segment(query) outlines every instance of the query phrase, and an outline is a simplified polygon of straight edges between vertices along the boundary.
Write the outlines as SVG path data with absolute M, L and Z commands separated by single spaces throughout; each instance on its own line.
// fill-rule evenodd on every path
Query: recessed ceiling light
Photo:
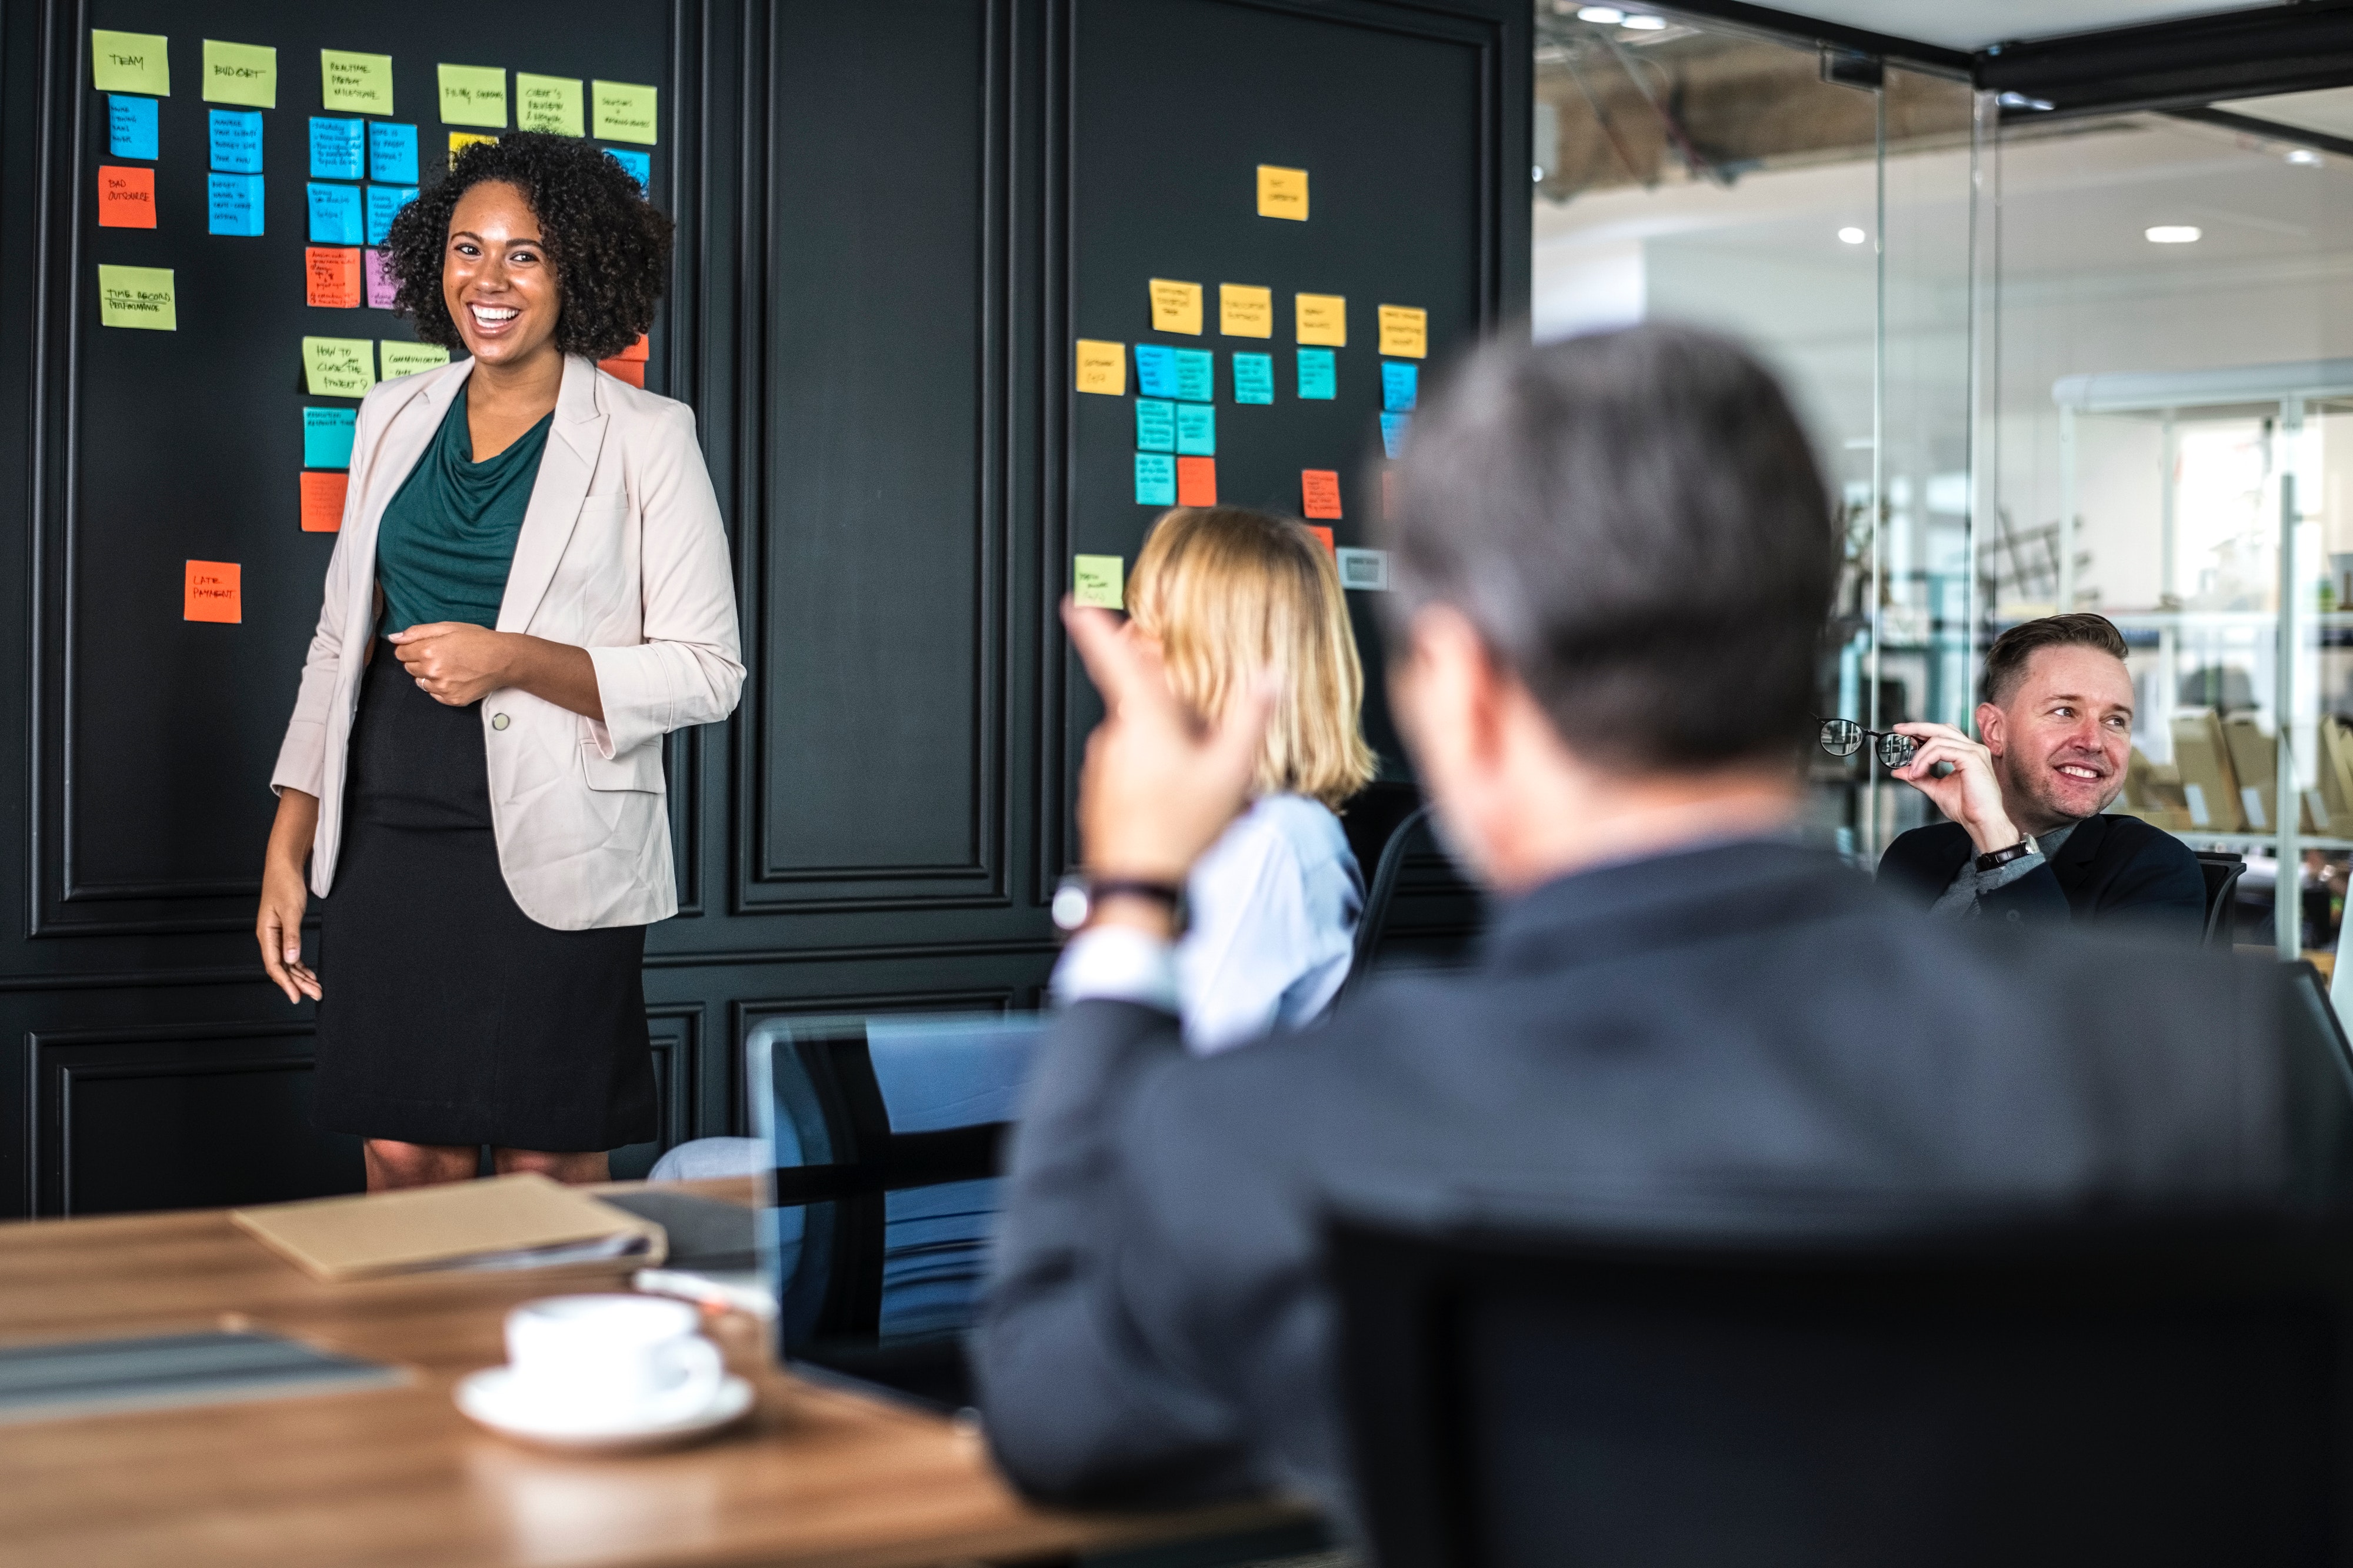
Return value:
M 2178 225 L 2159 225 L 2145 229 L 2145 237 L 2148 242 L 2158 244 L 2184 244 L 2196 242 L 2202 237 L 2202 230 L 2196 226 Z
M 1577 16 L 1579 20 L 1593 24 L 1608 26 L 1618 25 L 1625 20 L 1625 14 L 1620 8 L 1605 5 L 1587 5 L 1577 9 Z
M 1623 19 L 1622 26 L 1630 30 L 1662 30 L 1668 26 L 1664 18 L 1650 15 L 1629 15 Z
M 2297 148 L 2286 153 L 2285 159 L 2288 163 L 2298 166 L 2319 166 L 2324 163 L 2319 152 L 2306 148 Z
M 1860 245 L 1865 242 L 1868 237 L 1866 231 L 1862 228 L 1851 226 L 1838 229 L 1837 237 L 1842 242 L 1851 245 Z

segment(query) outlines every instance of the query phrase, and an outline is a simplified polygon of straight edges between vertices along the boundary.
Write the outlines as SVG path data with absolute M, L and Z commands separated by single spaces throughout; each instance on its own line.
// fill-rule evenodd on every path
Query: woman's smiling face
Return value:
M 541 237 L 540 224 L 520 189 L 509 183 L 491 181 L 472 185 L 462 195 L 452 215 L 443 260 L 442 280 L 446 304 L 470 355 L 485 365 L 516 365 L 541 353 L 555 333 L 561 306 L 557 280 Z

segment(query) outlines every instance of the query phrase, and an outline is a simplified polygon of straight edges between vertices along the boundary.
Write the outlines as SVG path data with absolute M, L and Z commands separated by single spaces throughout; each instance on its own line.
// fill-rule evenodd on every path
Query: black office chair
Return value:
M 1393 821 L 1378 843 L 1355 938 L 1351 970 L 1341 993 L 1344 996 L 1363 985 L 1386 948 L 1421 968 L 1445 968 L 1461 961 L 1484 918 L 1484 896 L 1454 869 L 1431 833 L 1430 806 L 1418 803 Z M 1356 824 L 1348 823 L 1360 866 L 1365 866 L 1369 841 Z M 1398 921 L 1401 891 L 1413 906 L 1411 919 Z M 1348 816 L 1355 819 L 1360 805 L 1351 802 Z
M 1667 1247 L 1609 1240 L 1451 1238 L 1341 1221 L 1329 1235 L 1343 1321 L 1341 1367 L 1363 1519 L 1381 1568 L 1748 1567 L 1752 1565 L 2316 1563 L 2353 1561 L 2353 1421 L 2348 1238 L 2210 1222 L 2157 1233 L 2097 1229 L 1905 1244 Z
M 2197 858 L 2205 880 L 2206 910 L 2203 942 L 2206 946 L 2229 948 L 2234 940 L 2234 910 L 2236 889 L 2245 868 L 2244 856 L 2235 852 L 2197 851 Z

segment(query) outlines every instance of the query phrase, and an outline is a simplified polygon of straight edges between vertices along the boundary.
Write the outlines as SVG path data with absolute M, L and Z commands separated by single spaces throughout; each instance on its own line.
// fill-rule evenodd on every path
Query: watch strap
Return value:
M 2031 836 L 2028 836 L 2016 844 L 1978 856 L 1975 861 L 1976 869 L 1980 873 L 1990 872 L 2003 866 L 2039 852 L 2039 847 Z

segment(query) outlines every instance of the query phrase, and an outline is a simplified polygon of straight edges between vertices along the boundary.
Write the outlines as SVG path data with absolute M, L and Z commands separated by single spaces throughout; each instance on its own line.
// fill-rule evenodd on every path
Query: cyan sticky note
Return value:
M 1166 455 L 1139 452 L 1135 456 L 1135 504 L 1166 507 L 1176 505 L 1176 475 L 1175 458 Z
M 214 172 L 241 174 L 263 174 L 261 114 L 257 110 L 214 110 L 209 111 L 210 166 Z
M 207 232 L 216 235 L 261 237 L 264 232 L 264 182 L 260 175 L 215 173 L 208 174 L 207 199 Z
M 1379 416 L 1385 457 L 1394 460 L 1401 457 L 1411 418 L 1409 414 L 1385 411 Z
M 380 246 L 385 243 L 393 219 L 399 210 L 419 195 L 417 187 L 370 184 L 365 191 L 366 245 Z
M 356 118 L 314 117 L 310 120 L 310 174 L 311 178 L 357 181 L 365 178 L 366 142 L 365 121 Z
M 157 100 L 152 98 L 111 93 L 109 97 L 109 148 L 111 156 L 153 161 L 159 159 L 159 119 Z
M 638 184 L 642 191 L 649 192 L 651 169 L 650 155 L 645 153 L 609 148 L 605 148 L 607 153 L 624 167 Z
M 1177 395 L 1177 378 L 1176 351 L 1164 345 L 1138 342 L 1134 348 L 1139 392 L 1145 396 L 1155 398 L 1175 398 Z
M 364 231 L 360 186 L 313 183 L 308 186 L 310 243 L 320 245 L 358 246 L 364 243 Z
M 1138 398 L 1135 407 L 1137 448 L 1146 451 L 1169 452 L 1176 450 L 1176 428 L 1175 405 L 1169 402 L 1147 398 Z
M 1298 396 L 1302 399 L 1331 400 L 1336 398 L 1336 378 L 1335 357 L 1334 351 L 1324 348 L 1299 348 L 1297 352 Z
M 1418 365 L 1385 360 L 1381 364 L 1383 409 L 1395 412 L 1410 412 L 1416 408 L 1418 398 Z
M 1193 456 L 1215 456 L 1215 408 L 1207 404 L 1183 404 L 1176 408 L 1176 450 L 1178 454 Z
M 1237 352 L 1232 354 L 1234 401 L 1238 404 L 1271 405 L 1273 401 L 1274 381 L 1271 365 L 1271 356 L 1268 354 Z
M 370 121 L 367 124 L 368 179 L 388 184 L 415 186 L 419 181 L 417 126 Z
M 1176 364 L 1176 397 L 1183 400 L 1207 403 L 1214 397 L 1214 353 L 1208 350 L 1173 350 Z
M 356 409 L 347 408 L 306 407 L 301 410 L 303 424 L 303 468 L 323 469 L 349 468 L 354 438 Z

